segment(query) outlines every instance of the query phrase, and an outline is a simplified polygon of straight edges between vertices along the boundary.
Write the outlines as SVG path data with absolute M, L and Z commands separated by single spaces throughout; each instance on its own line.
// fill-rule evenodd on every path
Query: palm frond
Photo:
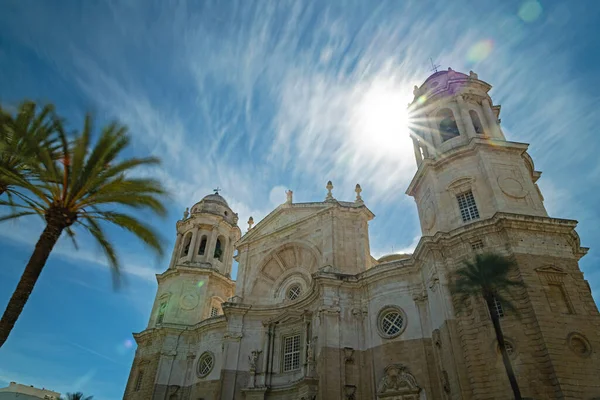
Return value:
M 156 252 L 158 256 L 164 256 L 164 249 L 160 240 L 159 239 L 159 234 L 148 225 L 129 215 L 112 211 L 103 211 L 105 212 L 87 213 L 82 215 L 83 218 L 92 219 L 101 219 L 112 223 L 117 226 L 125 229 L 131 232 Z
M 22 212 L 17 212 L 6 215 L 0 216 L 0 222 L 2 222 L 18 218 L 29 215 L 35 215 L 36 213 L 32 211 L 20 211 Z

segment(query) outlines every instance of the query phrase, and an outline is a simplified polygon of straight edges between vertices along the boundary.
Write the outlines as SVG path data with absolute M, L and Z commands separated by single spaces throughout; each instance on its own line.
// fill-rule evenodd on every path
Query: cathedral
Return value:
M 362 199 L 360 186 L 356 185 L 356 199 L 336 199 L 331 181 L 319 202 L 295 203 L 289 190 L 286 201 L 255 225 L 251 217 L 243 235 L 237 215 L 219 193 L 208 195 L 190 208 L 176 224 L 177 239 L 167 271 L 157 275 L 158 287 L 148 326 L 134 336 L 138 346 L 123 398 L 129 400 L 232 400 L 236 399 L 346 400 L 512 399 L 512 394 L 485 302 L 475 298 L 462 310 L 448 288 L 452 272 L 479 252 L 497 252 L 516 262 L 515 278 L 527 284 L 512 297 L 516 311 L 495 305 L 506 339 L 506 346 L 524 399 L 600 399 L 600 316 L 578 262 L 589 249 L 581 247 L 575 221 L 548 217 L 538 184 L 541 172 L 536 170 L 526 144 L 507 140 L 499 123 L 500 105 L 494 105 L 488 93 L 492 87 L 471 71 L 468 75 L 450 69 L 433 74 L 415 89 L 409 112 L 420 128 L 412 131 L 414 154 L 418 168 L 405 193 L 416 201 L 422 234 L 413 254 L 392 254 L 376 259 L 370 254 L 369 223 L 375 216 Z M 237 280 L 230 279 L 233 260 L 238 262 Z

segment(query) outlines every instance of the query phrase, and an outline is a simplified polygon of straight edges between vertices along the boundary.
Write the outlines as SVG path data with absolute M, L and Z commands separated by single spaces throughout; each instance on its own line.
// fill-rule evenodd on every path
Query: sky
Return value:
M 323 201 L 326 181 L 333 180 L 335 198 L 353 201 L 355 183 L 361 183 L 363 199 L 377 217 L 370 223 L 371 251 L 374 256 L 413 250 L 420 236 L 416 205 L 404 192 L 417 168 L 405 124 L 407 104 L 412 100 L 412 86 L 421 84 L 431 72 L 430 58 L 443 69 L 472 70 L 494 87 L 490 93 L 495 104 L 502 105 L 502 127 L 508 139 L 532 144 L 529 151 L 543 177 L 538 181 L 550 216 L 578 220 L 582 245 L 592 247 L 580 264 L 598 304 L 600 297 L 599 249 L 600 177 L 599 149 L 600 61 L 600 3 L 593 0 L 568 1 L 520 0 L 289 1 L 211 1 L 123 0 L 119 1 L 29 0 L 0 0 L 0 101 L 11 106 L 26 98 L 53 103 L 72 129 L 78 129 L 86 111 L 94 115 L 98 126 L 116 118 L 129 127 L 133 140 L 128 155 L 158 155 L 163 166 L 141 172 L 160 179 L 171 192 L 168 217 L 149 221 L 162 232 L 168 256 L 175 239 L 175 224 L 185 210 L 218 186 L 233 210 L 239 213 L 242 230 L 251 215 L 257 222 L 285 200 L 285 189 L 294 190 L 294 202 Z M 131 333 L 145 329 L 156 290 L 155 274 L 166 270 L 169 258 L 158 259 L 126 233 L 110 230 L 124 265 L 125 286 L 114 292 L 108 267 L 98 247 L 82 232 L 78 252 L 64 237 L 55 248 L 10 339 L 0 351 L 0 387 L 13 381 L 63 392 L 80 390 L 98 400 L 121 399 L 135 351 Z M 0 306 L 3 310 L 42 230 L 41 222 L 33 217 L 0 224 Z

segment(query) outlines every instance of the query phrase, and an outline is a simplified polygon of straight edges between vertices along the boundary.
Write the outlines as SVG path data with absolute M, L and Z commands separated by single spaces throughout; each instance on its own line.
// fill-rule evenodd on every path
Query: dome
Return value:
M 473 88 L 478 86 L 486 92 L 492 87 L 487 84 L 479 80 L 477 75 L 471 70 L 468 75 L 448 68 L 448 70 L 438 71 L 429 76 L 420 87 L 416 85 L 413 90 L 414 98 L 413 103 L 420 105 L 429 98 L 443 94 L 447 94 L 451 95 L 465 90 L 469 87 Z M 415 103 L 423 95 L 419 102 Z
M 233 225 L 237 225 L 238 219 L 237 214 L 233 212 L 225 199 L 221 195 L 214 193 L 215 194 L 210 194 L 202 198 L 202 200 L 192 206 L 190 212 L 192 215 L 207 214 L 217 215 L 223 217 L 228 222 Z
M 228 203 L 227 202 L 222 196 L 217 193 L 213 193 L 215 194 L 210 194 L 204 197 L 201 201 L 202 202 L 207 201 L 220 203 L 225 206 L 229 207 Z

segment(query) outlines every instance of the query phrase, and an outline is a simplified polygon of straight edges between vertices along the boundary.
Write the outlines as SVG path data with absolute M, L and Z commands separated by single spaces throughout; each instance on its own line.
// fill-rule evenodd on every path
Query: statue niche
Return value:
M 394 400 L 419 400 L 420 398 L 421 389 L 418 385 L 413 375 L 409 372 L 407 367 L 402 364 L 389 364 L 384 371 L 384 375 L 380 381 L 377 388 L 377 399 Z

